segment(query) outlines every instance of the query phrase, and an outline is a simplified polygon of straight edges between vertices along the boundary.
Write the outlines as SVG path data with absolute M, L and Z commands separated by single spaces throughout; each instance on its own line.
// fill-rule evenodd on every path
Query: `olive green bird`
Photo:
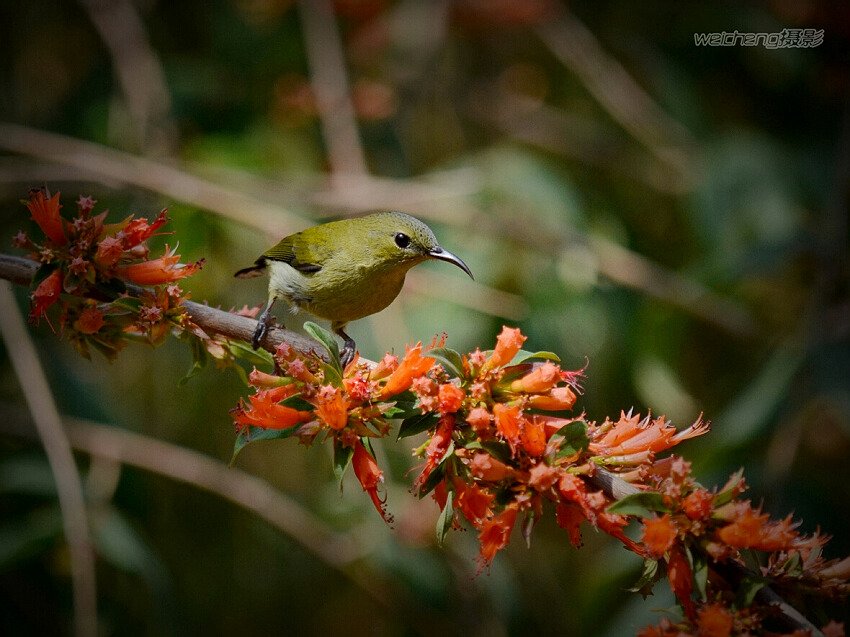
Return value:
M 269 299 L 252 337 L 253 349 L 259 348 L 272 322 L 272 307 L 279 298 L 285 299 L 296 313 L 301 307 L 316 316 L 331 321 L 332 330 L 345 342 L 340 358 L 344 366 L 353 359 L 356 344 L 344 330 L 348 323 L 383 310 L 396 298 L 402 288 L 407 270 L 426 260 L 436 259 L 455 264 L 472 278 L 472 273 L 462 259 L 441 247 L 430 228 L 418 219 L 401 212 L 389 211 L 322 224 L 288 236 L 258 258 L 253 266 L 237 271 L 234 276 L 241 278 L 254 277 L 269 271 Z

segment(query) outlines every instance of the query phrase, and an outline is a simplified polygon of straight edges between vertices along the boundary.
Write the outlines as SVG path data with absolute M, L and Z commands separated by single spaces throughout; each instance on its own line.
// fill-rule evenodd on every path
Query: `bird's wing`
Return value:
M 322 269 L 322 258 L 320 252 L 308 241 L 303 238 L 300 232 L 285 238 L 264 253 L 263 258 L 282 261 L 288 264 L 295 269 L 305 273 L 316 272 Z

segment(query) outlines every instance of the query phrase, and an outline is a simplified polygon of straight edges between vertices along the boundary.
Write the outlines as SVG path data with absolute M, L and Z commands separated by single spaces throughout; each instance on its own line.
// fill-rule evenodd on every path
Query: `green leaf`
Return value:
M 530 352 L 521 349 L 514 357 L 510 363 L 510 365 L 517 365 L 527 360 L 534 358 L 539 358 L 549 360 L 556 362 L 560 362 L 560 358 L 554 353 L 546 351 Z
M 340 359 L 339 347 L 333 334 L 311 321 L 306 321 L 303 326 L 305 331 L 322 345 L 328 352 L 330 363 L 335 369 L 340 378 L 343 372 Z
M 438 347 L 423 353 L 423 356 L 433 358 L 444 367 L 449 374 L 459 378 L 463 376 L 463 365 L 461 355 L 456 351 L 448 348 Z
M 695 588 L 699 595 L 701 600 L 706 601 L 707 599 L 706 589 L 708 573 L 708 562 L 704 553 L 698 551 L 694 553 L 689 552 L 693 562 L 692 567 L 693 579 Z
M 266 350 L 261 348 L 255 351 L 248 343 L 241 341 L 229 341 L 227 348 L 231 355 L 235 357 L 246 361 L 256 365 L 263 365 L 272 366 L 274 363 L 274 358 L 272 354 Z
M 442 547 L 446 536 L 452 525 L 454 519 L 453 504 L 453 491 L 449 490 L 447 493 L 447 498 L 446 503 L 438 519 L 436 526 L 436 534 L 438 546 Z
M 744 477 L 744 471 L 741 467 L 736 473 L 732 475 L 725 486 L 724 490 L 720 492 L 714 497 L 713 502 L 714 507 L 718 507 L 731 501 L 735 496 L 735 492 L 743 481 Z
M 334 439 L 334 447 L 333 468 L 334 474 L 338 481 L 340 492 L 342 492 L 343 485 L 342 482 L 344 475 L 353 458 L 354 448 L 350 446 L 344 446 L 339 439 Z
M 384 412 L 384 416 L 388 419 L 401 420 L 405 420 L 421 414 L 421 410 L 417 401 L 413 400 L 409 401 L 397 400 L 394 405 Z
M 121 297 L 112 301 L 110 304 L 114 307 L 125 309 L 137 314 L 144 303 L 141 299 L 132 297 Z
M 182 337 L 185 332 L 181 334 L 181 340 L 187 341 L 190 347 L 193 362 L 189 370 L 178 382 L 178 387 L 182 387 L 192 378 L 201 373 L 208 363 L 208 354 L 200 338 L 192 336 Z
M 302 411 L 311 411 L 315 408 L 313 405 L 302 398 L 300 394 L 296 394 L 289 397 L 279 403 L 281 405 Z
M 507 443 L 493 440 L 494 441 L 473 441 L 465 445 L 465 449 L 479 449 L 488 453 L 496 459 L 506 463 L 510 462 L 512 456 L 510 448 Z
M 420 413 L 404 419 L 401 424 L 397 436 L 398 440 L 421 433 L 435 426 L 440 417 L 434 413 Z
M 341 388 L 343 385 L 342 378 L 342 374 L 339 367 L 322 361 L 319 361 L 323 371 L 325 383 L 333 385 L 335 387 Z
M 234 450 L 229 464 L 232 465 L 238 454 L 247 444 L 264 440 L 272 440 L 292 437 L 302 425 L 300 423 L 284 429 L 275 429 L 251 426 L 237 435 L 234 445 Z
M 628 592 L 637 592 L 641 594 L 644 599 L 652 593 L 652 587 L 654 583 L 658 578 L 658 561 L 648 558 L 644 560 L 641 574 L 639 578 L 631 588 L 627 589 Z
M 644 518 L 652 517 L 654 512 L 669 512 L 670 510 L 664 502 L 663 497 L 660 493 L 652 492 L 640 492 L 628 496 L 610 505 L 606 510 L 607 512 L 641 517 Z
M 587 434 L 587 426 L 586 422 L 580 420 L 568 424 L 556 431 L 552 438 L 561 437 L 558 451 L 555 457 L 560 458 L 572 456 L 585 450 L 589 447 L 590 440 Z

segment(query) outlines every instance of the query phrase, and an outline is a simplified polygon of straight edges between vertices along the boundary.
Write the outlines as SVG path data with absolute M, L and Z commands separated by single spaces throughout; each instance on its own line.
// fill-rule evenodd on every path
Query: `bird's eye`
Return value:
M 410 242 L 410 238 L 405 234 L 400 232 L 395 235 L 394 239 L 395 243 L 398 247 L 403 249 L 409 246 Z

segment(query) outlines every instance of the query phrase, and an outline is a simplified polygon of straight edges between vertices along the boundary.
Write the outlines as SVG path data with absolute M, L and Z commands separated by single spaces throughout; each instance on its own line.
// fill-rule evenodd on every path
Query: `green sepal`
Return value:
M 433 358 L 444 367 L 449 374 L 459 378 L 463 378 L 463 364 L 461 355 L 456 351 L 449 348 L 438 347 L 429 350 L 423 353 L 423 357 L 428 357 Z
M 641 575 L 632 587 L 627 589 L 628 592 L 637 592 L 641 594 L 644 599 L 652 593 L 652 588 L 654 583 L 659 577 L 658 561 L 650 558 L 646 558 L 643 563 Z
M 397 436 L 397 440 L 418 434 L 432 428 L 439 420 L 439 416 L 435 413 L 418 413 L 403 420 L 399 428 Z
M 561 437 L 558 450 L 554 457 L 557 459 L 572 456 L 586 450 L 590 444 L 590 440 L 587 434 L 587 423 L 581 420 L 577 420 L 562 427 L 553 434 L 552 438 Z
M 354 452 L 354 448 L 350 446 L 344 446 L 338 438 L 334 439 L 333 471 L 339 485 L 340 492 L 342 492 L 343 486 L 343 479 L 346 471 L 352 461 Z
M 753 575 L 744 578 L 740 583 L 737 591 L 734 606 L 740 609 L 747 608 L 751 606 L 758 592 L 769 583 L 768 579 L 757 575 Z
M 229 464 L 232 465 L 238 454 L 247 444 L 264 440 L 272 440 L 286 438 L 290 437 L 295 434 L 302 425 L 300 423 L 284 429 L 276 429 L 253 426 L 248 426 L 247 430 L 241 431 L 237 436 L 234 445 L 233 453 Z
M 343 372 L 340 359 L 339 347 L 333 334 L 312 321 L 306 321 L 303 326 L 305 331 L 323 346 L 327 350 L 329 357 L 330 365 L 335 368 L 337 375 L 341 378 Z
M 656 512 L 668 513 L 670 510 L 664 502 L 663 496 L 659 493 L 653 492 L 640 492 L 625 497 L 607 507 L 606 512 L 630 516 L 637 516 L 643 518 L 649 518 Z
M 453 491 L 448 489 L 446 503 L 436 523 L 436 536 L 439 547 L 442 547 L 446 536 L 452 525 L 454 520 L 453 501 Z
M 145 303 L 142 299 L 134 297 L 121 297 L 112 301 L 111 305 L 116 308 L 125 309 L 137 314 Z
M 177 387 L 183 387 L 192 378 L 201 373 L 208 363 L 209 355 L 201 339 L 197 337 L 190 335 L 186 332 L 181 332 L 179 339 L 188 343 L 191 351 L 192 360 L 192 364 L 189 370 L 182 378 L 178 380 Z

